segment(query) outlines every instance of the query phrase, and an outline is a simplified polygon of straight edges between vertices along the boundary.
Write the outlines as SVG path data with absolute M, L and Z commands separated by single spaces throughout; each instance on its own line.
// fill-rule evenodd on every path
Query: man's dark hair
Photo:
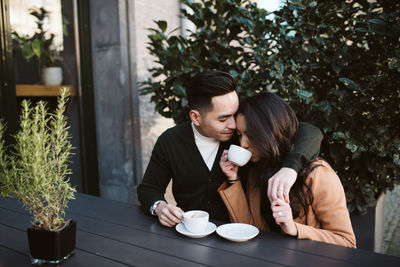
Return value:
M 236 83 L 232 76 L 225 72 L 214 70 L 203 72 L 198 74 L 192 78 L 189 85 L 186 89 L 188 102 L 190 109 L 196 109 L 202 112 L 206 112 L 212 109 L 212 105 L 211 101 L 212 97 L 217 96 L 224 95 L 231 92 L 236 91 Z

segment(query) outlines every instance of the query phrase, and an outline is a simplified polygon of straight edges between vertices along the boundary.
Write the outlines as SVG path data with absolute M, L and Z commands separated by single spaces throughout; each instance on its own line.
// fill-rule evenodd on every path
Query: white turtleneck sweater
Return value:
M 193 123 L 191 123 L 192 128 L 194 133 L 195 141 L 196 145 L 200 152 L 202 157 L 208 168 L 211 171 L 213 165 L 218 151 L 220 142 L 217 139 L 209 137 L 206 137 L 200 134 L 195 127 Z

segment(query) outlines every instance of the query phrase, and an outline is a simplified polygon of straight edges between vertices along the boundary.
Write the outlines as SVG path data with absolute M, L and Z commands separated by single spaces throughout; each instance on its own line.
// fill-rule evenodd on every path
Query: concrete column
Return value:
M 385 218 L 384 216 L 386 195 L 382 194 L 379 198 L 377 202 L 375 217 L 375 235 L 374 250 L 375 252 L 382 253 L 382 249 L 384 236 L 384 222 Z
M 168 24 L 168 31 L 181 26 L 179 15 L 180 0 L 169 1 L 157 0 L 152 1 L 142 0 L 92 0 L 90 4 L 93 71 L 95 94 L 96 128 L 98 149 L 100 194 L 104 197 L 133 203 L 137 202 L 136 187 L 141 182 L 143 171 L 147 166 L 154 144 L 160 134 L 165 130 L 174 125 L 172 120 L 161 117 L 154 109 L 154 104 L 150 102 L 150 96 L 139 96 L 137 82 L 142 81 L 150 77 L 148 69 L 155 65 L 154 59 L 147 50 L 148 32 L 147 28 L 157 26 L 152 20 L 166 20 Z
M 136 140 L 141 137 L 135 135 L 134 127 L 137 126 L 134 109 L 139 107 L 133 107 L 136 95 L 132 83 L 136 75 L 132 75 L 131 62 L 131 56 L 129 52 L 129 39 L 127 19 L 127 0 L 91 0 L 90 5 L 93 73 L 95 100 L 97 144 L 98 148 L 100 193 L 102 197 L 133 203 L 137 202 L 135 186 L 138 174 L 137 163 L 140 157 L 135 150 Z

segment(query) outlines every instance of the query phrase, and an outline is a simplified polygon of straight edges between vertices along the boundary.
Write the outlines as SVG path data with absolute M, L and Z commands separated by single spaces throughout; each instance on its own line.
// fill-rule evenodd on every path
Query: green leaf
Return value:
M 384 21 L 380 19 L 371 19 L 370 18 L 369 23 L 374 24 L 380 25 L 384 25 L 386 24 L 385 21 Z
M 39 58 L 41 57 L 42 53 L 42 43 L 36 38 L 35 38 L 32 43 L 32 50 L 35 55 Z
M 380 35 L 388 35 L 393 34 L 388 32 L 388 28 L 385 22 L 385 21 L 378 19 L 370 19 L 368 22 L 368 24 L 370 31 L 374 32 Z
M 161 21 L 156 21 L 157 24 L 160 29 L 164 34 L 167 28 L 167 22 L 163 20 L 159 20 Z
M 332 138 L 336 140 L 341 139 L 345 140 L 346 139 L 347 139 L 346 135 L 344 133 L 340 131 L 336 132 L 333 132 Z
M 332 69 L 337 73 L 341 73 L 340 72 L 342 69 L 342 65 L 338 64 L 339 63 L 335 60 L 332 60 L 331 65 Z
M 362 88 L 360 88 L 358 84 L 357 84 L 352 80 L 348 78 L 339 78 L 339 81 L 345 84 L 349 89 L 354 90 L 362 90 Z
M 353 154 L 354 153 L 358 150 L 358 145 L 353 141 L 355 140 L 347 139 L 346 142 L 346 148 L 350 150 Z
M 393 161 L 396 165 L 400 166 L 400 155 L 398 154 L 394 154 L 393 157 Z
M 176 95 L 181 96 L 186 96 L 186 92 L 185 88 L 184 88 L 179 80 L 175 80 L 173 84 L 174 90 L 175 93 L 176 91 Z
M 315 1 L 314 1 L 310 3 L 309 4 L 308 6 L 312 8 L 316 7 L 317 6 L 317 2 Z
M 299 91 L 298 89 L 297 95 L 307 103 L 307 104 L 311 102 L 312 94 L 312 92 L 302 89 L 300 89 Z
M 365 28 L 357 27 L 359 28 L 354 29 L 358 32 L 361 32 L 366 33 L 364 32 L 369 32 L 369 30 Z
M 33 50 L 32 49 L 31 45 L 27 44 L 29 43 L 23 43 L 25 44 L 21 45 L 21 52 L 23 56 L 25 59 L 29 59 L 33 57 L 34 55 L 35 57 L 35 54 Z
M 389 58 L 387 59 L 388 63 L 388 66 L 390 70 L 394 69 L 398 67 L 400 67 L 400 59 L 399 59 L 395 57 L 391 57 L 393 58 Z
M 229 70 L 229 74 L 234 78 L 237 78 L 239 74 L 236 70 Z
M 332 112 L 332 108 L 331 104 L 327 101 L 323 101 L 318 105 L 320 110 L 327 114 L 330 114 Z

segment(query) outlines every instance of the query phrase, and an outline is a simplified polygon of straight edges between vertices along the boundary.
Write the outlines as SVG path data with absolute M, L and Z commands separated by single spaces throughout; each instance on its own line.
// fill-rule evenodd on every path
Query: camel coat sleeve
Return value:
M 237 223 L 237 222 L 250 224 L 254 225 L 254 220 L 248 205 L 247 199 L 246 197 L 240 180 L 229 186 L 229 185 L 226 181 L 217 189 L 229 213 L 230 221 Z
M 311 185 L 314 198 L 311 208 L 307 216 L 307 225 L 295 221 L 298 232 L 298 239 L 308 239 L 346 246 L 351 247 L 356 247 L 356 242 L 351 223 L 349 213 L 346 206 L 345 192 L 339 178 L 331 167 L 326 162 L 323 166 L 317 167 L 308 178 L 313 183 Z
M 314 199 L 307 215 L 302 216 L 294 220 L 298 231 L 298 238 L 325 242 L 333 244 L 351 247 L 356 247 L 356 242 L 349 215 L 346 205 L 345 193 L 341 183 L 338 177 L 332 168 L 325 161 L 318 161 L 322 166 L 317 167 L 306 180 L 311 183 Z M 251 224 L 261 229 L 268 230 L 268 226 L 261 216 L 259 209 L 260 196 L 258 188 L 252 188 L 248 200 L 243 189 L 241 182 L 239 181 L 230 186 L 226 182 L 221 185 L 218 190 L 221 197 L 230 215 L 231 222 L 238 222 Z

